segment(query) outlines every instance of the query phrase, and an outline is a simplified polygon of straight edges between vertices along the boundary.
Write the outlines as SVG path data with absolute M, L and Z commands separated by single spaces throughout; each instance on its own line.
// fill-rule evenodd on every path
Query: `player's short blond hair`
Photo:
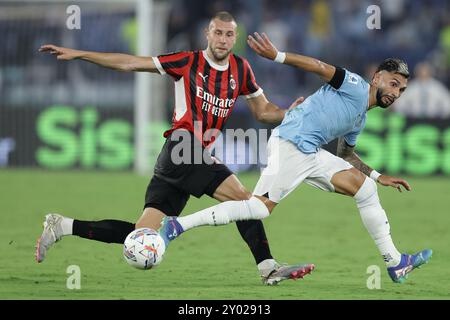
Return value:
M 211 22 L 212 21 L 216 19 L 220 20 L 224 22 L 236 22 L 234 18 L 229 12 L 225 11 L 221 11 L 217 13 L 211 18 Z

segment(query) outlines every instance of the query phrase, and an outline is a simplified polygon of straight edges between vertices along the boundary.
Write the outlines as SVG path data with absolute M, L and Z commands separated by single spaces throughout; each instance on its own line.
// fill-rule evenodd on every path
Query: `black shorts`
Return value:
M 222 182 L 233 173 L 223 164 L 214 159 L 210 154 L 193 135 L 186 131 L 182 131 L 188 136 L 178 142 L 174 136 L 173 133 L 168 137 L 158 157 L 155 167 L 153 176 L 147 188 L 144 208 L 151 207 L 155 208 L 165 213 L 166 215 L 177 216 L 182 212 L 188 200 L 190 195 L 192 195 L 198 198 L 205 194 L 212 197 L 215 191 Z

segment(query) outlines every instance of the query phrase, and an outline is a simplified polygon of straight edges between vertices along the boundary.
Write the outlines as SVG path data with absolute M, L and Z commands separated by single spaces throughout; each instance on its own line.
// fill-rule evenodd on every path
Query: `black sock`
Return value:
M 249 220 L 245 221 L 237 221 L 236 224 L 241 235 L 248 245 L 254 257 L 257 265 L 265 259 L 273 259 L 272 255 L 271 255 L 269 246 L 262 221 L 260 220 Z
M 90 221 L 86 221 L 74 220 L 73 225 L 73 234 L 79 236 L 83 238 L 95 240 L 108 243 L 123 243 L 130 232 L 131 233 L 135 228 L 135 224 L 124 221 L 114 220 Z

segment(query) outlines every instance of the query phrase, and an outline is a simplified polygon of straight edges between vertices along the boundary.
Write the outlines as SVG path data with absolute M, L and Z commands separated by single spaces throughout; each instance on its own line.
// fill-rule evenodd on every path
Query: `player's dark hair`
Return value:
M 394 58 L 389 58 L 385 60 L 378 66 L 376 73 L 377 72 L 384 70 L 391 72 L 397 73 L 403 76 L 407 79 L 408 79 L 410 75 L 409 72 L 407 63 L 400 59 Z
M 211 21 L 215 19 L 222 20 L 220 21 L 226 22 L 230 22 L 235 21 L 234 17 L 228 12 L 226 11 L 221 11 L 217 13 L 211 18 Z

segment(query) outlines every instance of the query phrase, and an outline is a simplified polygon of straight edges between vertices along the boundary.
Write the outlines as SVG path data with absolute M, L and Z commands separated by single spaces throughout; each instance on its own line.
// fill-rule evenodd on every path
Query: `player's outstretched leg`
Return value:
M 76 220 L 53 213 L 45 215 L 44 228 L 41 236 L 37 242 L 35 255 L 37 262 L 41 262 L 45 259 L 47 252 L 52 245 L 58 241 L 64 236 L 71 235 L 76 235 L 83 238 L 108 243 L 115 243 L 122 244 L 129 233 L 135 229 L 135 224 L 126 221 L 114 220 L 86 221 Z
M 378 248 L 386 264 L 388 273 L 393 281 L 399 283 L 403 283 L 406 279 L 408 274 L 416 268 L 423 264 L 427 263 L 431 257 L 433 251 L 428 249 L 412 255 L 406 254 L 401 254 L 396 248 L 391 237 L 390 228 L 387 216 L 384 210 L 381 206 L 377 192 L 377 188 L 376 183 L 367 177 L 364 182 L 354 197 L 356 201 L 361 217 L 366 228 L 369 232 Z
M 235 201 L 226 201 L 192 214 L 182 217 L 165 217 L 163 218 L 159 232 L 168 246 L 169 242 L 175 239 L 182 233 L 190 229 L 200 226 L 208 225 L 215 226 L 228 224 L 232 222 L 244 220 L 261 219 L 268 217 L 270 213 L 268 209 L 262 201 L 255 197 L 251 197 L 249 200 Z
M 408 274 L 418 267 L 419 269 L 421 265 L 428 263 L 432 255 L 432 249 L 427 249 L 412 255 L 402 254 L 400 263 L 394 267 L 389 267 L 388 270 L 389 275 L 394 282 L 398 283 L 402 283 L 408 278 Z

